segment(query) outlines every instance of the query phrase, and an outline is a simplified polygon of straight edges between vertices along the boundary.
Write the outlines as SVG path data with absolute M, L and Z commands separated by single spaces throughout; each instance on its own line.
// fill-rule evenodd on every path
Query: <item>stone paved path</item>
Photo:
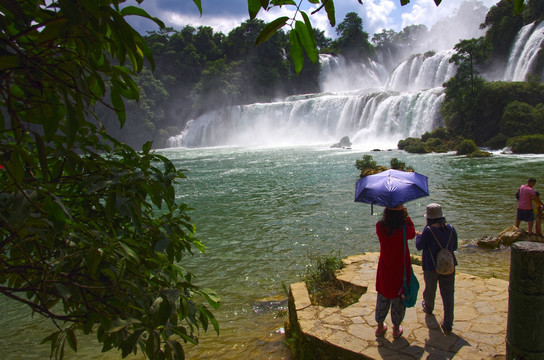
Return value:
M 338 276 L 339 279 L 367 288 L 367 292 L 361 296 L 358 302 L 344 309 L 312 306 L 304 283 L 292 284 L 290 288 L 290 312 L 296 311 L 295 317 L 303 334 L 324 345 L 328 352 L 344 354 L 338 358 L 363 359 L 496 359 L 504 359 L 508 304 L 508 282 L 494 278 L 486 279 L 457 272 L 456 277 L 455 305 L 453 334 L 445 336 L 439 326 L 442 319 L 442 308 L 441 299 L 438 290 L 434 314 L 429 316 L 421 310 L 421 302 L 424 285 L 421 267 L 414 264 L 413 268 L 420 283 L 417 306 L 407 309 L 402 326 L 404 330 L 403 336 L 397 340 L 392 337 L 392 325 L 389 314 L 386 320 L 388 330 L 383 338 L 376 338 L 374 332 L 377 325 L 374 319 L 374 312 L 376 299 L 375 280 L 379 253 L 368 253 L 363 255 L 352 256 L 344 260 L 346 265 Z

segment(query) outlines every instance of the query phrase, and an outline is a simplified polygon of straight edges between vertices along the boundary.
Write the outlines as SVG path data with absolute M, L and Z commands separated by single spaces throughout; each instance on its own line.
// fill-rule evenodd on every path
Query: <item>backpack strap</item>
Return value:
M 438 244 L 441 249 L 445 248 L 441 245 L 436 236 L 429 225 L 425 226 L 428 228 Z M 446 245 L 445 249 L 446 247 L 449 251 L 449 244 L 451 240 L 453 232 L 453 229 L 449 229 L 451 230 L 447 245 Z
M 436 236 L 430 227 L 430 226 L 427 225 L 426 227 L 430 229 L 429 230 L 435 239 L 438 244 L 440 248 L 440 249 L 444 249 L 444 247 L 442 247 Z M 436 270 L 437 268 L 437 266 L 436 261 L 433 256 L 430 249 L 430 246 L 428 246 L 430 256 L 432 261 L 435 268 Z M 453 229 L 451 229 L 450 235 L 446 248 L 449 252 L 449 243 L 450 243 L 453 232 Z

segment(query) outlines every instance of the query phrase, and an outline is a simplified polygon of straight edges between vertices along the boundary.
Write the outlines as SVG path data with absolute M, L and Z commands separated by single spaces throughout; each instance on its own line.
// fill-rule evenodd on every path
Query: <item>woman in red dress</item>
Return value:
M 393 337 L 396 338 L 402 336 L 403 330 L 400 324 L 404 318 L 406 309 L 402 302 L 400 297 L 402 290 L 404 272 L 403 265 L 405 265 L 407 282 L 411 275 L 411 265 L 409 249 L 406 242 L 403 237 L 403 227 L 406 227 L 406 239 L 413 239 L 416 234 L 413 222 L 408 215 L 405 207 L 401 204 L 393 208 L 385 208 L 382 219 L 376 224 L 376 233 L 380 242 L 380 255 L 377 272 L 376 282 L 377 298 L 375 318 L 378 326 L 375 332 L 377 336 L 383 336 L 387 330 L 387 326 L 384 321 L 391 307 L 391 318 L 393 325 Z

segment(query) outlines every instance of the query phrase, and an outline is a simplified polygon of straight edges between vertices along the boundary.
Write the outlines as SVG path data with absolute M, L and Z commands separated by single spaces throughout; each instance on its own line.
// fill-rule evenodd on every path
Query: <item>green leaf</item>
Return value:
M 74 331 L 71 329 L 66 329 L 66 336 L 68 343 L 70 347 L 73 351 L 77 352 L 77 338 Z
M 172 360 L 184 360 L 185 358 L 185 354 L 183 348 L 179 342 L 174 340 L 166 340 L 166 345 L 165 352 L 167 355 L 167 359 Z
M 303 50 L 300 40 L 296 31 L 292 29 L 289 34 L 290 48 L 290 52 L 296 73 L 299 74 L 302 69 L 304 61 L 304 57 Z
M 59 5 L 67 20 L 73 24 L 80 24 L 82 19 L 81 18 L 81 13 L 74 2 L 70 0 L 58 0 Z
M 401 0 L 401 6 L 403 6 L 407 5 L 410 1 L 411 0 Z
M 201 0 L 193 0 L 193 1 L 199 10 L 201 17 L 202 15 L 202 11 Z
M 289 18 L 290 17 L 284 16 L 286 17 L 281 17 L 276 19 L 270 23 L 266 25 L 258 36 L 256 40 L 255 45 L 256 46 L 262 43 L 267 40 L 272 36 L 281 28 L 286 24 Z
M 20 66 L 20 61 L 18 56 L 14 55 L 8 55 L 6 56 L 0 56 L 0 70 L 3 70 L 11 68 L 15 68 L 19 66 Z
M 520 14 L 523 9 L 524 9 L 525 5 L 525 4 L 524 0 L 514 0 L 510 0 L 511 2 L 513 1 L 514 9 L 514 14 L 516 15 Z
M 89 274 L 93 277 L 95 276 L 102 258 L 102 255 L 100 251 L 96 249 L 91 249 L 87 254 L 85 258 L 89 272 Z
M 66 142 L 68 147 L 72 147 L 74 144 L 77 132 L 79 128 L 79 120 L 77 116 L 76 112 L 71 102 L 67 98 L 65 102 L 66 104 L 66 122 L 65 126 Z
M 439 6 L 442 0 L 434 0 L 434 1 L 437 7 L 438 6 Z
M 34 132 L 33 133 L 35 139 L 39 162 L 40 162 L 41 171 L 44 178 L 49 179 L 50 179 L 49 169 L 48 168 L 47 163 L 46 150 L 45 145 L 42 138 L 38 133 Z
M 253 20 L 261 9 L 261 4 L 260 0 L 248 0 L 248 9 L 251 21 L 252 20 Z
M 145 143 L 144 144 L 142 147 L 142 151 L 144 154 L 148 154 L 151 149 L 152 145 L 152 143 L 153 142 L 149 141 Z
M 128 255 L 128 257 L 134 259 L 138 264 L 140 261 L 139 257 L 136 251 L 134 251 L 131 247 L 126 244 L 122 242 L 119 242 L 120 245 L 123 249 L 126 255 Z
M 313 63 L 317 63 L 318 59 L 317 44 L 315 39 L 313 30 L 310 23 L 307 15 L 302 12 L 305 22 L 297 21 L 295 25 L 295 31 L 297 32 L 308 57 Z
M 110 97 L 113 105 L 118 116 L 118 117 L 121 127 L 124 126 L 125 121 L 126 119 L 125 106 L 120 94 L 118 87 L 112 87 Z
M 61 283 L 55 283 L 55 287 L 60 294 L 60 295 L 66 302 L 70 297 L 70 293 L 67 287 Z
M 130 335 L 127 339 L 123 341 L 122 346 L 122 358 L 124 358 L 130 354 L 131 352 L 135 351 L 137 343 L 140 338 L 141 334 L 145 331 L 142 329 L 137 331 L 136 331 Z
M 260 0 L 261 7 L 265 10 L 267 10 L 269 5 L 269 0 Z
M 212 290 L 210 289 L 202 289 L 201 292 L 211 306 L 217 309 L 220 307 L 220 302 L 221 300 L 219 295 Z
M 63 208 L 56 199 L 53 199 L 49 197 L 45 199 L 44 208 L 47 213 L 47 217 L 54 227 L 56 231 L 60 232 L 64 230 L 66 219 L 65 213 Z
M 333 1 L 327 1 L 323 4 L 325 5 L 325 10 L 326 10 L 330 25 L 333 27 L 334 27 L 336 22 L 335 17 L 335 9 Z M 406 0 L 402 0 L 400 1 L 404 1 Z
M 20 87 L 16 84 L 12 84 L 10 87 L 9 91 L 12 96 L 23 99 L 25 98 L 25 94 L 22 88 Z

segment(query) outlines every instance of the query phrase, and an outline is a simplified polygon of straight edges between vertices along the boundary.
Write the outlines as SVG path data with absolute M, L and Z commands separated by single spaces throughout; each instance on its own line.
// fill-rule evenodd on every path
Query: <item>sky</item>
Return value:
M 334 0 L 336 15 L 336 24 L 340 23 L 348 12 L 356 12 L 363 20 L 363 30 L 371 35 L 379 32 L 383 29 L 392 29 L 398 32 L 408 25 L 424 24 L 430 29 L 438 21 L 444 18 L 454 16 L 462 0 L 443 0 L 440 5 L 436 6 L 433 0 L 412 0 L 408 5 L 400 6 L 400 0 L 363 0 L 363 6 L 356 0 Z M 196 6 L 192 0 L 144 0 L 140 6 L 150 14 L 162 20 L 166 26 L 179 30 L 188 24 L 197 27 L 202 25 L 212 27 L 215 32 L 222 32 L 226 35 L 233 29 L 249 18 L 247 7 L 247 0 L 201 0 L 203 12 L 201 17 Z M 335 29 L 330 27 L 326 13 L 324 9 L 310 17 L 313 26 L 325 31 L 325 35 L 332 38 L 337 37 Z M 285 6 L 268 12 L 261 10 L 257 16 L 267 22 L 280 16 L 293 14 L 294 6 Z M 144 35 L 146 31 L 158 29 L 150 20 L 130 21 L 134 27 Z M 302 0 L 304 10 L 309 14 L 317 7 L 306 0 Z M 499 0 L 479 0 L 488 8 L 495 4 Z

